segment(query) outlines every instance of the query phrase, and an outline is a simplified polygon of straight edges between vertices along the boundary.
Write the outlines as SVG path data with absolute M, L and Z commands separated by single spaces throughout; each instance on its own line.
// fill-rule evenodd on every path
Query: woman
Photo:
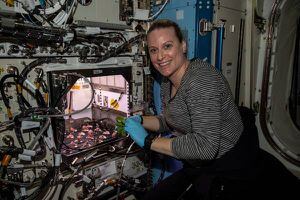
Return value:
M 243 124 L 238 109 L 233 100 L 228 83 L 219 71 L 207 63 L 200 60 L 190 61 L 186 58 L 187 45 L 177 24 L 168 20 L 157 20 L 150 26 L 147 36 L 147 41 L 151 62 L 155 68 L 164 78 L 161 84 L 161 90 L 163 110 L 162 115 L 156 116 L 133 116 L 127 119 L 125 123 L 125 129 L 131 137 L 138 145 L 146 150 L 150 150 L 167 155 L 172 156 L 183 161 L 184 165 L 183 169 L 176 172 L 155 186 L 151 192 L 145 196 L 145 199 L 177 199 L 192 184 L 194 188 L 196 197 L 202 197 L 207 195 L 210 183 L 219 171 L 233 170 L 230 165 L 223 168 L 223 161 L 229 152 L 233 151 L 243 131 Z M 176 137 L 171 138 L 157 137 L 153 137 L 153 134 L 149 134 L 146 130 L 159 133 L 172 132 Z M 232 159 L 238 162 L 237 159 Z

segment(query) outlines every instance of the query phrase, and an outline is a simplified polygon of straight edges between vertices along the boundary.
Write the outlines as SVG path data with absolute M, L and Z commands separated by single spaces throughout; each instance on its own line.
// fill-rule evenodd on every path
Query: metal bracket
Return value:
M 214 24 L 209 21 L 206 20 L 208 19 L 202 18 L 199 22 L 199 34 L 202 36 L 204 36 L 208 33 L 206 32 L 211 32 L 219 28 L 221 28 L 225 26 L 225 24 L 226 20 L 222 19 L 221 18 L 217 24 Z

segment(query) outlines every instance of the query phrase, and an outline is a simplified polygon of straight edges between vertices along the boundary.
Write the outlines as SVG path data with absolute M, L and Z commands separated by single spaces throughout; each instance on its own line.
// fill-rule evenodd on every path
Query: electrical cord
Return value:
M 22 125 L 20 118 L 23 115 L 21 114 L 20 114 L 14 117 L 14 126 L 15 124 L 14 130 L 18 141 L 20 145 L 23 149 L 26 149 L 26 145 L 24 139 L 22 135 L 21 127 Z
M 12 120 L 8 120 L 10 121 L 0 122 L 0 133 L 6 131 L 6 130 L 10 130 L 13 129 L 14 125 L 14 121 Z
M 120 185 L 120 183 L 119 183 L 123 175 L 123 172 L 126 161 L 128 154 L 135 143 L 136 142 L 132 142 L 130 146 L 129 146 L 127 151 L 123 159 L 120 171 L 119 177 L 117 181 L 117 189 L 116 200 L 118 200 L 120 195 L 120 188 L 121 190 Z
M 37 121 L 35 113 L 40 112 L 45 112 L 56 111 L 56 110 L 49 108 L 29 108 L 31 109 L 27 109 L 22 112 L 14 117 L 14 129 L 17 139 L 19 143 L 22 148 L 26 149 L 26 147 L 23 136 L 22 135 L 21 127 L 22 125 L 22 121 L 27 120 L 33 120 L 32 118 L 36 119 Z M 33 116 L 29 117 L 31 113 L 32 115 Z M 43 131 L 44 133 L 44 130 Z
M 140 40 L 141 38 L 145 36 L 144 34 L 140 34 L 136 36 L 132 38 L 131 38 L 126 42 L 125 42 L 118 47 L 114 49 L 109 51 L 105 54 L 102 56 L 95 59 L 80 59 L 79 62 L 88 63 L 96 63 L 103 62 L 105 60 L 109 59 L 109 58 L 117 56 L 119 54 L 123 53 L 124 51 L 128 46 L 129 45 L 134 43 Z
M 153 21 L 163 10 L 169 1 L 170 0 L 166 0 L 165 2 L 157 12 L 146 20 L 147 21 Z
M 46 8 L 46 4 L 40 8 L 35 7 L 34 9 L 30 10 L 28 10 L 26 6 L 24 6 L 23 2 L 19 2 L 22 4 L 22 8 L 26 11 L 28 15 L 32 15 L 39 23 L 44 24 L 45 24 L 45 22 L 52 27 L 56 26 L 63 27 L 65 28 L 69 18 L 74 16 L 75 11 L 78 4 L 77 0 L 73 0 L 71 4 L 68 0 L 63 0 L 55 3 L 55 4 L 52 2 L 48 8 Z M 57 17 L 58 15 L 62 16 L 58 18 Z M 30 19 L 31 23 L 32 22 L 34 20 Z M 53 19 L 51 21 L 50 17 L 51 18 Z
M 33 141 L 32 141 L 28 147 L 29 150 L 31 150 L 35 147 L 34 146 L 36 143 L 41 137 L 44 132 L 49 128 L 51 120 L 49 119 L 51 118 L 47 118 L 45 123 L 44 126 L 43 126 L 35 137 Z
M 33 192 L 33 193 L 26 197 L 26 200 L 36 200 L 39 195 L 45 191 L 45 190 L 50 188 L 52 184 L 51 183 L 51 178 L 52 180 L 56 179 L 57 176 L 58 178 L 58 169 L 57 167 L 53 167 L 51 168 L 50 168 L 47 174 L 41 181 L 40 187 Z
M 123 153 L 115 152 L 107 150 L 103 151 L 105 150 L 97 150 L 97 153 L 105 153 L 115 155 L 119 155 L 123 156 L 128 155 L 126 156 L 130 155 L 134 155 L 141 151 L 142 150 L 138 150 L 131 152 L 127 153 Z M 63 145 L 69 149 L 73 150 L 80 151 L 86 150 L 86 147 L 85 149 L 83 148 L 74 148 L 70 147 L 66 144 L 63 141 L 62 145 Z
M 7 74 L 3 76 L 0 81 L 0 90 L 2 98 L 4 104 L 7 109 L 8 115 L 9 118 L 12 119 L 12 114 L 9 114 L 10 111 L 11 113 L 11 108 L 9 102 L 9 100 L 6 95 L 4 89 L 5 89 L 4 84 L 5 81 L 9 78 L 14 78 L 14 79 L 18 78 L 18 75 L 12 74 Z
M 80 74 L 74 73 L 66 73 L 66 75 L 71 75 L 76 76 L 80 78 L 82 78 L 88 82 L 91 88 L 91 93 L 92 91 L 91 98 L 88 104 L 81 109 L 71 113 L 54 115 L 39 115 L 38 117 L 44 118 L 53 117 L 63 117 L 73 115 L 80 113 L 85 110 L 88 109 L 88 108 L 92 103 L 94 99 L 95 93 L 95 91 L 93 85 L 90 80 L 86 77 Z
M 134 180 L 133 183 L 128 182 L 128 177 L 122 177 L 126 179 L 121 179 L 122 183 L 128 188 L 132 190 L 140 192 L 144 192 L 148 190 L 148 188 L 146 187 L 139 187 L 135 185 L 134 184 Z
M 115 34 L 119 36 L 123 39 L 124 42 L 128 41 L 127 40 L 122 33 L 118 32 L 111 31 L 109 32 L 104 32 L 99 34 L 95 36 L 96 37 L 98 37 L 98 35 L 100 36 L 105 35 Z
M 52 58 L 46 57 L 44 58 L 40 58 L 28 64 L 22 71 L 18 77 L 17 82 L 17 97 L 18 103 L 22 112 L 26 109 L 26 104 L 24 100 L 25 99 L 22 93 L 22 88 L 24 83 L 27 79 L 28 74 L 35 68 L 43 64 L 50 63 L 57 63 L 66 62 L 66 60 L 62 60 L 61 58 L 57 59 L 58 58 Z M 39 90 L 35 90 L 38 100 L 37 99 L 38 104 L 41 104 L 38 106 L 46 107 L 44 100 Z
M 55 187 L 51 186 L 50 187 L 45 195 L 41 194 L 41 197 L 39 194 L 36 199 L 47 199 L 51 200 L 55 198 L 54 197 L 56 193 L 56 192 L 58 189 L 58 185 L 53 186 Z
M 18 186 L 23 187 L 29 187 L 33 185 L 33 183 L 25 183 L 21 182 L 11 181 L 0 178 L 0 182 L 4 183 L 5 184 L 9 184 Z
M 67 190 L 73 182 L 74 176 L 82 169 L 83 165 L 81 164 L 72 174 L 66 181 L 63 185 L 59 194 L 59 196 L 58 200 L 63 200 L 64 195 Z
M 61 58 L 58 58 L 54 57 L 55 58 L 50 57 L 42 57 L 44 58 L 39 58 L 33 61 L 26 66 L 25 67 L 20 74 L 20 78 L 18 79 L 18 83 L 21 85 L 23 85 L 23 82 L 27 79 L 27 75 L 35 68 L 43 64 L 54 63 L 66 63 L 66 60 Z
M 166 0 L 164 3 L 157 12 L 147 19 L 143 20 L 140 21 L 144 21 L 148 22 L 153 21 L 160 13 L 161 15 L 161 13 L 164 9 L 169 1 L 170 0 Z M 133 20 L 131 21 L 135 20 L 134 17 L 130 17 L 129 20 Z
M 25 90 L 31 97 L 35 98 L 35 93 L 31 91 L 28 87 L 22 86 L 22 90 Z M 5 86 L 1 87 L 1 91 L 2 89 L 5 97 L 6 98 L 5 94 L 4 89 L 6 86 L 7 85 L 11 84 L 12 85 L 17 85 L 17 83 L 15 82 L 5 82 L 3 85 Z M 23 101 L 25 106 L 29 108 L 32 107 L 28 101 L 26 100 L 24 96 L 21 96 L 22 100 Z M 9 99 L 7 102 L 9 103 Z

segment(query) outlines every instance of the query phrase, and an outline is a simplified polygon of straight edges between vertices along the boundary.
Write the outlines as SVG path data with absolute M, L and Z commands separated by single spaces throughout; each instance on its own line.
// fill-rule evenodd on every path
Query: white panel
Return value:
M 94 0 L 89 6 L 85 6 L 79 5 L 78 6 L 77 10 L 74 16 L 74 20 L 80 20 L 98 22 L 112 23 L 119 24 L 125 24 L 125 22 L 123 22 L 119 21 L 119 0 Z
M 221 18 L 222 19 L 226 20 L 225 25 L 225 35 L 224 33 L 225 38 L 223 41 L 223 49 L 222 68 L 222 72 L 226 78 L 229 83 L 233 95 L 235 95 L 237 68 L 239 41 L 240 21 L 244 15 L 242 11 L 233 10 L 229 8 L 220 7 L 216 6 L 215 9 L 214 23 L 217 24 Z M 216 33 L 214 36 L 214 46 L 216 46 Z M 242 6 L 235 5 L 236 8 Z M 240 0 L 237 4 L 241 5 Z
M 114 76 L 108 76 L 107 79 L 107 85 L 112 86 L 116 85 L 115 84 Z
M 92 77 L 92 82 L 95 84 L 101 84 L 101 80 L 100 77 Z
M 243 8 L 242 2 L 245 0 L 240 1 L 242 0 L 217 0 L 215 3 L 216 7 L 220 6 L 221 7 L 226 8 L 230 8 L 240 10 L 245 10 L 245 8 Z
M 10 7 L 6 6 L 5 2 L 1 1 L 0 2 L 0 12 L 4 10 L 9 11 L 13 11 L 13 7 Z
M 101 76 L 100 78 L 101 82 L 100 80 L 101 85 L 107 85 L 107 77 L 105 76 Z
M 123 76 L 121 75 L 116 75 L 115 78 L 115 85 L 116 87 L 125 88 L 125 81 Z
M 91 90 L 89 87 L 88 89 L 84 89 L 78 90 L 73 92 L 73 102 L 72 106 L 73 110 L 75 110 L 76 111 L 81 109 L 85 107 L 89 102 L 91 98 Z

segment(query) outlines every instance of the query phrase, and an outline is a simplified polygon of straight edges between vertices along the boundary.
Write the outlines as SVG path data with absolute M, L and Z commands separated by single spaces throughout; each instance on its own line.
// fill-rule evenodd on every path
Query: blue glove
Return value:
M 143 148 L 144 147 L 144 143 L 145 139 L 148 134 L 148 133 L 140 123 L 131 118 L 127 118 L 125 122 L 125 130 L 135 142 L 137 144 L 141 147 Z
M 141 124 L 142 122 L 142 116 L 140 115 L 132 115 L 134 116 L 130 116 L 129 119 L 132 119 Z

